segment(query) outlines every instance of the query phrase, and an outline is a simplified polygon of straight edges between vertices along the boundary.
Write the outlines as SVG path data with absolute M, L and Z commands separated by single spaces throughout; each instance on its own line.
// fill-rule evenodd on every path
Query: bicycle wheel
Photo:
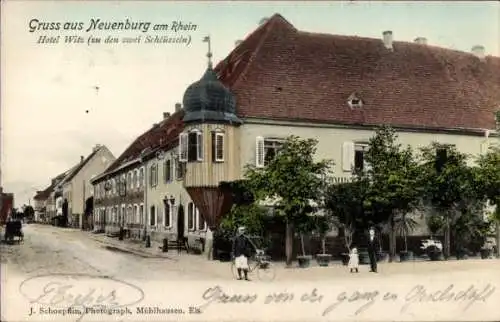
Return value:
M 272 264 L 271 262 L 267 262 L 266 265 L 259 265 L 256 270 L 257 270 L 257 276 L 260 280 L 265 282 L 269 282 L 274 280 L 276 276 L 276 272 L 275 268 Z

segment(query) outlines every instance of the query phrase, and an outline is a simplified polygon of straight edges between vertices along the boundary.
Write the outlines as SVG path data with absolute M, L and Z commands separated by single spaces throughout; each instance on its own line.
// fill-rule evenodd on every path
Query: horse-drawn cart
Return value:
M 4 240 L 8 243 L 12 243 L 14 242 L 14 238 L 17 237 L 18 239 L 17 238 L 18 245 L 23 239 L 24 235 L 22 231 L 22 222 L 20 221 L 14 220 L 16 221 L 10 221 L 6 223 L 5 230 Z

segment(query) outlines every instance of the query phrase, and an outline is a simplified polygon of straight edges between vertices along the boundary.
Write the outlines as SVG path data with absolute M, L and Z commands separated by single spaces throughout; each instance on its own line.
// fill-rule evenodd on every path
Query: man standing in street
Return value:
M 373 227 L 371 227 L 369 231 L 368 244 L 368 252 L 370 263 L 370 268 L 371 266 L 370 272 L 372 272 L 376 273 L 377 271 L 377 255 L 378 243 L 378 239 L 375 235 L 375 231 Z
M 248 238 L 244 235 L 245 231 L 245 227 L 239 227 L 233 243 L 233 254 L 238 275 L 238 280 L 242 280 L 242 271 L 244 274 L 244 279 L 248 281 L 248 272 L 249 268 L 248 263 L 248 259 L 250 256 L 251 246 L 252 246 Z

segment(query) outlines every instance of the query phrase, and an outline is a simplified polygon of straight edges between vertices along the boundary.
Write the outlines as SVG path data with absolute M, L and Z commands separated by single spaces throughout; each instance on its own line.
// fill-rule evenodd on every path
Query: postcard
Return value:
M 8 1 L 1 1 L 1 130 L 0 207 L 1 257 L 0 320 L 8 322 L 37 321 L 498 321 L 500 317 L 500 87 L 499 2 L 345 1 L 326 2 L 240 1 Z

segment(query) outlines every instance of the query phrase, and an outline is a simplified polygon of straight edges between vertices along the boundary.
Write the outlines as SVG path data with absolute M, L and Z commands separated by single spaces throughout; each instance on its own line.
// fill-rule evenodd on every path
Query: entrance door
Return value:
M 177 238 L 178 240 L 182 240 L 184 237 L 185 222 L 184 215 L 184 208 L 181 204 L 178 209 L 177 220 Z

